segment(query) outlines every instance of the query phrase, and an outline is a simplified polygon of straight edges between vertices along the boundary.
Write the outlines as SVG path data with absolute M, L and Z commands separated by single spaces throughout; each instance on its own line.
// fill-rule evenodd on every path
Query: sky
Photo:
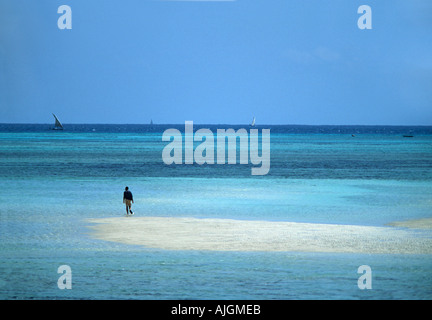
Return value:
M 0 0 L 0 123 L 53 123 L 52 112 L 64 123 L 141 123 L 179 124 L 188 120 L 203 124 L 249 124 L 255 115 L 257 124 L 353 125 L 432 125 L 432 0 L 244 0 L 228 1 L 86 0 Z M 72 10 L 72 29 L 59 30 L 57 22 L 61 14 L 57 13 L 59 5 L 69 5 Z M 361 15 L 357 11 L 360 5 L 369 5 L 372 10 L 372 29 L 359 30 L 357 22 Z

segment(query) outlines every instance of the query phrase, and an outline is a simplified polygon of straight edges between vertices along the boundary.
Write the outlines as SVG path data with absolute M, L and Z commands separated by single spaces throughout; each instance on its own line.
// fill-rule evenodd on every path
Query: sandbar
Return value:
M 269 252 L 273 251 L 316 252 L 390 254 L 432 254 L 432 237 L 430 232 L 420 232 L 388 226 L 381 227 L 350 225 L 268 221 L 194 218 L 180 217 L 139 217 L 133 216 L 95 219 L 87 219 L 90 235 L 97 239 L 158 249 L 173 250 L 230 251 L 262 251 Z
M 413 229 L 432 229 L 432 218 L 422 218 L 424 219 L 419 219 L 404 221 L 398 221 L 387 224 L 390 226 L 399 227 L 403 227 Z

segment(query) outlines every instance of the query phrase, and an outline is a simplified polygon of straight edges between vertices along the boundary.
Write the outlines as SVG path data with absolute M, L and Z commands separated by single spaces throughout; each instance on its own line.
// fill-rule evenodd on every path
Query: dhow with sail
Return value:
M 51 129 L 54 130 L 63 130 L 63 127 L 61 123 L 58 118 L 57 118 L 55 114 L 53 114 L 53 115 L 55 119 L 55 124 L 53 128 Z

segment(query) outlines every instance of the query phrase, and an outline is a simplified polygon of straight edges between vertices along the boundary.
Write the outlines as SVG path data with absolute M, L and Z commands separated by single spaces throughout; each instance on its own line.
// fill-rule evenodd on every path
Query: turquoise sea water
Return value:
M 219 218 L 384 226 L 389 222 L 432 217 L 432 127 L 262 126 L 271 129 L 271 169 L 267 176 L 251 176 L 251 165 L 165 165 L 161 157 L 165 142 L 160 138 L 166 128 L 185 129 L 180 125 L 70 125 L 62 132 L 49 130 L 49 125 L 14 125 L 2 124 L 0 132 L 0 299 L 428 299 L 432 298 L 432 256 L 396 254 L 348 254 L 289 252 L 232 252 L 170 251 L 94 240 L 89 234 L 87 218 L 121 217 L 124 213 L 122 193 L 126 185 L 130 186 L 135 198 L 134 210 L 138 216 L 153 216 Z M 369 265 L 372 270 L 373 286 L 371 290 L 359 290 L 357 268 L 361 265 Z M 68 264 L 72 271 L 72 290 L 59 290 L 57 267 Z M 216 132 L 216 128 L 240 128 L 240 126 L 201 126 Z

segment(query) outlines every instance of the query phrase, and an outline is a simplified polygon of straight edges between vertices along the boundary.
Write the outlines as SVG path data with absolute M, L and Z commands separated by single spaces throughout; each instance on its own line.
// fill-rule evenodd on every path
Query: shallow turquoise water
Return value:
M 134 209 L 138 216 L 198 217 L 347 224 L 382 226 L 393 221 L 432 217 L 432 135 L 426 132 L 409 139 L 403 138 L 399 132 L 386 134 L 373 132 L 356 133 L 356 138 L 345 132 L 293 133 L 291 127 L 272 130 L 271 169 L 267 176 L 260 177 L 250 176 L 250 165 L 201 166 L 195 165 L 167 166 L 162 163 L 161 153 L 165 144 L 161 140 L 161 130 L 124 132 L 111 125 L 94 131 L 90 125 L 63 132 L 47 132 L 38 128 L 4 129 L 0 137 L 0 298 L 5 299 L 426 299 L 432 298 L 431 255 L 401 255 L 334 254 L 293 252 L 277 253 L 168 251 L 111 243 L 93 239 L 88 234 L 86 218 L 123 216 L 122 192 L 126 184 L 131 188 L 135 199 Z M 72 268 L 72 290 L 60 290 L 57 286 L 57 268 L 64 263 Z M 373 290 L 359 290 L 357 268 L 366 264 L 373 269 Z

